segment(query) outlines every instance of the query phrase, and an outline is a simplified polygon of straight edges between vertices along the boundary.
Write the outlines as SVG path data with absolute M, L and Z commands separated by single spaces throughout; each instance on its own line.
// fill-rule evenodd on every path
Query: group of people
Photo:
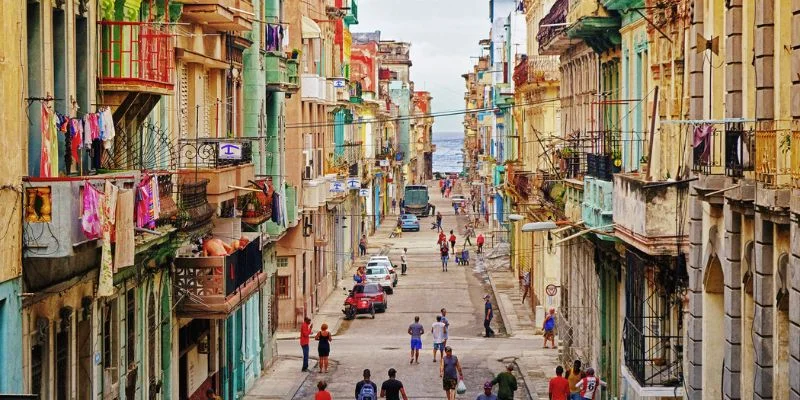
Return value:
M 606 382 L 597 377 L 593 368 L 587 368 L 585 371 L 581 369 L 582 365 L 581 360 L 575 360 L 571 369 L 565 372 L 563 366 L 557 366 L 555 371 L 556 375 L 549 382 L 548 391 L 550 400 L 594 400 L 599 397 L 599 388 L 607 386 Z
M 328 325 L 323 323 L 318 332 L 314 335 L 314 339 L 318 342 L 318 354 L 319 360 L 318 364 L 320 373 L 327 373 L 329 364 L 330 344 L 332 341 L 332 335 L 328 329 Z M 300 330 L 300 344 L 303 354 L 303 358 L 302 371 L 308 371 L 309 361 L 309 344 L 313 326 L 310 318 L 305 317 Z
M 444 178 L 439 180 L 439 185 L 442 198 L 449 198 L 451 194 L 452 190 L 455 185 L 457 181 L 455 178 Z

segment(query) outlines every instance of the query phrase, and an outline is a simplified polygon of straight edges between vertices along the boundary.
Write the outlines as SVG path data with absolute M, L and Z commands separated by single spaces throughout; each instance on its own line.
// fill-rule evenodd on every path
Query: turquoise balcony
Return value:
M 349 25 L 358 24 L 358 11 L 357 0 L 349 0 L 350 7 L 343 21 Z
M 278 52 L 267 52 L 264 57 L 266 76 L 266 80 L 267 90 L 284 92 L 288 90 L 290 85 L 289 70 L 287 60 L 284 55 Z
M 287 185 L 285 189 L 286 201 L 287 213 L 286 217 L 287 225 L 291 227 L 296 226 L 298 220 L 297 189 L 296 187 Z
M 599 228 L 603 227 L 601 231 L 610 233 L 614 231 L 613 225 L 613 195 L 614 183 L 611 181 L 604 180 L 589 176 L 584 177 L 584 192 L 583 201 L 581 204 L 581 215 L 585 225 L 589 228 Z M 602 239 L 610 239 L 607 235 L 597 234 Z

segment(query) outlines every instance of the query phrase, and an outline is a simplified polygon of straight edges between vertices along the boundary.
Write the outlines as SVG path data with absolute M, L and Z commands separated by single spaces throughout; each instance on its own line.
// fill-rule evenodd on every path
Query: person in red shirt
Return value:
M 309 349 L 309 345 L 310 337 L 312 330 L 311 318 L 305 317 L 300 329 L 300 345 L 302 349 L 303 355 L 303 360 L 302 371 L 304 372 L 308 371 Z
M 548 394 L 550 400 L 567 400 L 570 394 L 569 383 L 567 379 L 563 377 L 564 370 L 562 366 L 558 366 L 556 369 L 556 376 L 552 378 L 549 382 Z
M 447 240 L 446 234 L 442 231 L 440 231 L 438 238 L 437 245 L 441 246 L 442 244 L 446 245 L 446 238 Z
M 479 233 L 476 239 L 476 241 L 478 248 L 477 253 L 480 254 L 482 253 L 482 248 L 485 241 L 485 239 L 482 233 Z
M 318 392 L 316 392 L 314 399 L 317 400 L 332 400 L 332 397 L 330 393 L 326 390 L 327 386 L 327 383 L 323 380 L 322 380 L 317 383 Z
M 451 230 L 450 233 L 449 241 L 450 243 L 451 249 L 450 251 L 454 253 L 455 251 L 456 237 L 453 230 Z

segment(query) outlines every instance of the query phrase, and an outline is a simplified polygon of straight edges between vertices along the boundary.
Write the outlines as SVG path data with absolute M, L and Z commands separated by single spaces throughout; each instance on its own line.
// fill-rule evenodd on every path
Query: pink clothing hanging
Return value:
M 155 204 L 154 201 L 152 185 L 150 183 L 152 179 L 150 176 L 144 176 L 136 190 L 136 226 L 140 228 L 155 229 L 154 208 Z
M 41 120 L 40 122 L 41 138 L 40 166 L 39 177 L 52 177 L 51 162 L 51 156 L 50 152 L 51 148 L 50 123 L 51 123 L 49 111 L 44 101 L 41 105 Z
M 100 217 L 100 206 L 103 195 L 98 191 L 87 181 L 84 186 L 83 195 L 83 207 L 81 219 L 81 228 L 88 239 L 96 239 L 102 237 L 102 227 Z

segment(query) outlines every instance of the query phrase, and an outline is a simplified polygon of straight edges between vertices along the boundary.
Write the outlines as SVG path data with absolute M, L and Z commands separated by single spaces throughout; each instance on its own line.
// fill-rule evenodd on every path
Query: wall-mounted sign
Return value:
M 361 186 L 360 179 L 356 177 L 351 177 L 347 179 L 347 187 L 351 190 L 357 190 L 361 188 Z
M 242 158 L 242 148 L 240 144 L 227 142 L 220 142 L 218 145 L 218 158 L 228 160 L 238 160 Z
M 336 79 L 334 80 L 333 81 L 333 86 L 336 88 L 344 88 L 346 87 L 346 83 L 345 80 L 341 79 Z
M 388 167 L 390 164 L 389 160 L 385 159 L 381 159 L 383 160 L 379 160 L 381 168 L 382 167 Z
M 360 197 L 368 197 L 369 195 L 369 189 L 360 189 L 359 192 Z
M 346 191 L 344 182 L 339 181 L 334 181 L 330 183 L 330 186 L 329 191 L 335 193 L 339 193 L 344 192 Z

